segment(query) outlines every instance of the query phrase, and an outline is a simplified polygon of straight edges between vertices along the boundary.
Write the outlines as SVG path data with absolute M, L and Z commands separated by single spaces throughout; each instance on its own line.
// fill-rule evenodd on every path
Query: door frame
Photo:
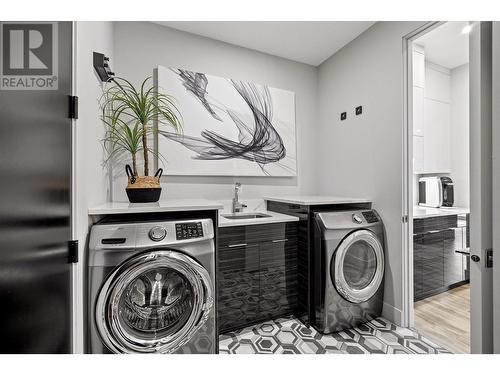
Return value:
M 471 195 L 470 202 L 471 211 L 470 220 L 470 255 L 480 257 L 479 261 L 470 261 L 471 295 L 470 324 L 471 330 L 471 353 L 493 353 L 493 269 L 487 266 L 487 249 L 493 249 L 492 202 L 493 197 L 492 184 L 492 153 L 493 149 L 492 136 L 492 22 L 475 22 L 470 35 L 469 51 L 470 77 L 470 188 Z
M 412 204 L 413 192 L 413 144 L 412 140 L 413 132 L 413 111 L 412 107 L 413 97 L 412 82 L 413 76 L 412 57 L 412 44 L 414 40 L 445 22 L 430 22 L 403 37 L 403 108 L 403 206 L 402 245 L 403 250 L 402 259 L 403 302 L 402 309 L 402 326 L 414 328 L 413 255 L 413 226 Z M 475 206 L 480 215 L 471 215 L 471 255 L 477 253 L 481 259 L 473 276 L 472 267 L 476 266 L 471 263 L 471 281 L 475 278 L 477 282 L 471 282 L 471 304 L 475 303 L 481 306 L 471 310 L 471 353 L 491 353 L 493 349 L 492 331 L 493 326 L 492 309 L 488 309 L 488 296 L 491 292 L 491 272 L 484 267 L 486 259 L 485 246 L 488 234 L 483 232 L 482 222 L 488 214 L 480 207 L 487 207 L 484 200 L 482 194 L 487 194 L 488 187 L 485 191 L 480 190 L 488 184 L 488 173 L 486 172 L 475 185 L 471 175 L 471 211 Z M 472 133 L 474 124 L 481 125 L 484 121 L 491 134 L 491 22 L 475 22 L 475 29 L 471 34 L 471 38 L 476 38 L 475 50 L 470 48 L 470 77 L 476 74 L 477 82 L 470 78 L 470 84 L 471 98 L 470 102 L 471 154 L 471 170 L 476 166 L 487 167 L 488 152 L 491 156 L 491 147 L 483 148 L 474 146 Z M 472 93 L 474 89 L 479 95 L 479 99 L 474 102 Z M 485 138 L 484 129 L 477 132 L 478 137 Z M 479 59 L 474 70 L 474 58 Z M 479 28 L 483 34 L 476 34 Z M 489 93 L 488 97 L 488 82 L 490 82 Z M 481 100 L 485 95 L 487 100 Z M 473 227 L 480 228 L 476 231 Z M 477 202 L 473 203 L 474 198 Z M 490 47 L 488 52 L 488 43 Z
M 403 177 L 402 186 L 403 190 L 402 199 L 402 299 L 401 324 L 404 327 L 414 328 L 414 301 L 413 278 L 413 241 L 409 240 L 413 237 L 413 212 L 411 203 L 413 195 L 413 93 L 412 87 L 413 77 L 413 64 L 412 60 L 413 46 L 413 41 L 419 37 L 438 27 L 445 22 L 439 21 L 434 21 L 426 23 L 417 29 L 404 36 L 402 41 L 403 57 L 403 155 Z
M 78 240 L 78 224 L 77 203 L 78 199 L 77 170 L 77 119 L 71 119 L 72 143 L 72 157 L 71 180 L 71 232 L 72 240 Z M 80 317 L 79 311 L 82 294 L 78 287 L 78 279 L 80 276 L 78 270 L 78 263 L 73 263 L 72 268 L 72 320 L 72 354 L 79 353 L 79 342 L 81 339 L 79 330 L 76 323 Z M 72 25 L 71 29 L 72 31 L 72 63 L 71 86 L 71 96 L 77 96 L 77 21 L 71 21 Z M 79 244 L 78 254 L 84 253 L 79 249 L 83 244 Z
M 500 123 L 500 106 L 493 106 L 492 121 L 492 175 L 493 192 L 500 192 L 500 133 L 499 129 Z M 499 44 L 500 36 L 500 22 L 492 22 L 492 102 L 497 104 L 500 100 L 500 48 Z M 500 296 L 498 288 L 500 284 L 500 263 L 494 260 L 493 265 L 493 353 L 500 354 Z M 492 217 L 493 228 L 499 228 L 500 222 L 500 201 L 499 196 L 494 194 L 492 198 L 493 202 L 492 206 L 493 210 Z M 500 231 L 496 230 L 493 234 L 493 247 L 494 257 L 498 258 L 498 246 L 500 243 Z

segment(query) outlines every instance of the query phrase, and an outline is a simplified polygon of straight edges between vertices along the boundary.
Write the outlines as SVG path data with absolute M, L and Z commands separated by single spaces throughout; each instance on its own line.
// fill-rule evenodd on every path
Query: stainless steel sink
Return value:
M 222 214 L 221 216 L 227 219 L 235 220 L 242 219 L 255 219 L 271 217 L 271 215 L 260 213 L 245 213 L 241 214 Z

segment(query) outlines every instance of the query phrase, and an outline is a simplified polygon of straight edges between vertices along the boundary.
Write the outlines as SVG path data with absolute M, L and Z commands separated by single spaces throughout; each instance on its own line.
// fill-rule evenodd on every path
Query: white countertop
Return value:
M 363 203 L 370 203 L 370 200 L 362 198 L 339 197 L 333 196 L 309 195 L 289 195 L 291 196 L 269 197 L 264 197 L 265 200 L 270 201 L 303 205 L 315 205 L 338 204 Z
M 413 218 L 419 218 L 436 217 L 441 216 L 458 215 L 471 213 L 469 209 L 460 207 L 442 207 L 438 208 L 419 206 L 413 206 Z
M 223 204 L 216 201 L 201 199 L 169 199 L 151 203 L 140 203 L 118 202 L 109 202 L 99 206 L 95 207 L 89 209 L 88 214 L 91 215 L 127 214 L 132 213 L 145 213 L 166 212 L 181 211 L 214 210 L 223 209 Z
M 221 216 L 227 214 L 232 214 L 227 212 L 219 212 L 219 221 L 218 226 L 223 227 L 242 226 L 264 224 L 299 221 L 298 217 L 288 215 L 270 211 L 260 210 L 255 212 L 247 211 L 236 214 L 239 215 L 246 215 L 250 214 L 259 213 L 269 215 L 269 217 L 260 218 L 242 219 L 229 219 Z

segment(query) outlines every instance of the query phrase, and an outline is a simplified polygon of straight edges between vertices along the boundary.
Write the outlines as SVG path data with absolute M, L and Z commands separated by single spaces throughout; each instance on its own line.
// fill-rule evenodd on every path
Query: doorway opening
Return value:
M 409 129 L 407 134 L 411 159 L 407 167 L 408 200 L 409 224 L 408 237 L 410 273 L 413 283 L 409 297 L 410 325 L 429 339 L 456 353 L 470 353 L 470 292 L 469 288 L 470 270 L 470 224 L 469 111 L 469 34 L 473 26 L 467 22 L 446 22 L 433 25 L 412 39 L 408 51 L 408 57 L 411 61 L 412 72 L 408 84 Z

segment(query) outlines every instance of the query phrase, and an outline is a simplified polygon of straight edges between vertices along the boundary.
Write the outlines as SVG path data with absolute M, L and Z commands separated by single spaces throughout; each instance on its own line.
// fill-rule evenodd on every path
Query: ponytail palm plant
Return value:
M 138 176 L 137 161 L 137 154 L 142 152 L 144 165 L 144 176 L 149 176 L 149 155 L 163 158 L 159 152 L 148 144 L 152 136 L 156 136 L 163 127 L 170 127 L 176 132 L 182 132 L 182 117 L 175 104 L 174 98 L 166 94 L 158 92 L 155 86 L 150 83 L 151 77 L 146 78 L 138 89 L 130 82 L 123 78 L 115 77 L 110 81 L 109 86 L 105 89 L 101 99 L 102 119 L 106 128 L 105 136 L 103 141 L 108 153 L 107 161 L 120 157 L 126 156 L 130 157 L 134 176 Z

